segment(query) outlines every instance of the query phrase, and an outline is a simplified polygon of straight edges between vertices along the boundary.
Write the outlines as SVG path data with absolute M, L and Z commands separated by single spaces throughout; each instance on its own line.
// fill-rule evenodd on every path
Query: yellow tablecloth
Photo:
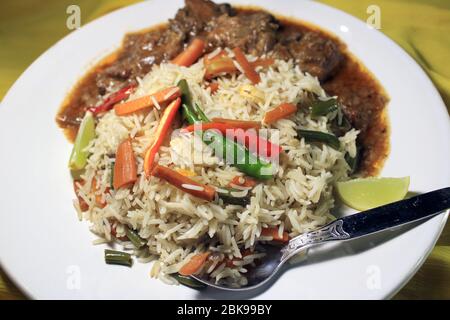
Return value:
M 66 26 L 67 15 L 66 10 L 69 5 L 76 4 L 81 8 L 81 23 L 84 24 L 106 13 L 126 5 L 138 2 L 138 0 L 46 0 L 44 4 L 41 0 L 13 0 L 0 2 L 0 100 L 7 90 L 31 62 L 58 40 L 71 31 Z M 381 30 L 409 52 L 424 69 L 436 84 L 450 111 L 450 38 L 448 34 L 450 27 L 450 0 L 320 0 L 325 3 L 343 10 L 365 21 L 371 14 L 366 12 L 369 5 L 377 4 L 381 10 Z M 408 299 L 450 299 L 450 224 L 447 224 L 443 234 L 432 253 L 422 268 L 396 297 Z M 0 299 L 21 299 L 25 296 L 10 282 L 5 274 L 0 269 Z

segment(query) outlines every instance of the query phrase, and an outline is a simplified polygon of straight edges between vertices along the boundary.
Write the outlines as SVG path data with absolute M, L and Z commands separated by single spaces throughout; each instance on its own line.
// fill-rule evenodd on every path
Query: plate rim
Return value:
M 85 29 L 89 26 L 101 23 L 110 16 L 120 14 L 121 11 L 129 9 L 131 7 L 145 6 L 145 2 L 141 2 L 119 8 L 108 13 L 85 24 L 78 30 L 71 32 L 51 46 L 31 63 L 20 75 L 9 88 L 0 102 L 0 113 L 7 107 L 5 102 L 8 102 L 10 94 L 16 86 L 26 75 L 30 71 L 38 64 L 49 51 L 53 51 L 61 42 L 65 42 L 79 33 L 81 29 Z M 417 272 L 428 258 L 436 244 L 446 224 L 450 210 L 447 210 L 443 215 L 440 221 L 440 231 L 435 233 L 433 242 L 428 249 L 422 256 L 420 261 L 406 274 L 396 287 L 383 297 L 388 299 L 392 297 L 402 289 Z M 447 111 L 442 97 L 429 76 L 417 62 L 412 58 L 408 52 L 386 35 L 378 30 L 373 30 L 392 46 L 396 47 L 397 50 L 400 49 L 404 56 L 408 56 L 409 62 L 419 67 L 421 73 L 427 80 L 433 89 L 435 94 L 442 101 L 443 111 Z M 2 259 L 0 259 L 0 266 L 11 282 L 15 285 L 28 297 L 33 299 L 38 298 L 33 295 L 27 285 L 17 280 L 13 273 Z M 338 12 L 347 16 L 347 18 L 362 23 L 362 21 L 349 13 L 322 3 L 314 2 L 314 5 L 322 6 Z M 227 2 L 239 4 L 241 2 L 234 0 Z M 273 13 L 287 16 L 274 10 Z M 301 20 L 305 20 L 304 18 L 296 18 Z M 450 125 L 447 126 L 450 132 Z M 260 6 L 264 9 L 264 4 Z M 341 40 L 340 36 L 336 35 Z M 450 119 L 447 120 L 450 124 Z M 319 27 L 323 28 L 322 26 L 318 25 Z M 150 24 L 155 25 L 156 23 Z M 269 8 L 268 10 L 272 12 Z M 306 1 L 301 2 L 310 2 Z

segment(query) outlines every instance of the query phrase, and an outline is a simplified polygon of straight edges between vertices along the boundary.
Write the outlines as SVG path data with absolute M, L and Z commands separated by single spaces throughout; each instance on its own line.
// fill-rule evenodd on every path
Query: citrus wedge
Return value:
M 348 206 L 361 211 L 366 210 L 384 205 L 401 200 L 404 198 L 408 191 L 410 181 L 410 177 L 394 178 L 379 178 L 374 177 L 370 178 L 362 178 L 336 183 L 336 190 L 342 201 Z

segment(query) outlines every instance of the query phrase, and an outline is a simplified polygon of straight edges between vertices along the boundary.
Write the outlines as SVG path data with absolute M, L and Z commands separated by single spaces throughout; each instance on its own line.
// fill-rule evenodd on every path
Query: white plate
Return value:
M 149 277 L 149 266 L 136 263 L 132 269 L 104 265 L 102 246 L 92 246 L 93 235 L 88 231 L 87 224 L 78 222 L 72 204 L 73 192 L 67 164 L 71 148 L 53 119 L 59 106 L 72 86 L 91 64 L 118 46 L 126 32 L 145 28 L 173 17 L 177 9 L 183 6 L 182 1 L 153 0 L 128 7 L 103 17 L 72 33 L 54 46 L 32 64 L 9 91 L 0 108 L 0 195 L 0 260 L 2 266 L 16 283 L 32 298 L 133 298 L 174 299 L 254 297 L 268 299 L 310 299 L 314 298 L 375 299 L 390 297 L 406 283 L 423 262 L 433 247 L 446 220 L 446 215 L 439 216 L 407 232 L 385 233 L 381 236 L 340 245 L 332 251 L 326 246 L 305 265 L 291 269 L 282 275 L 274 285 L 265 291 L 242 296 L 214 291 L 200 293 L 181 286 L 169 286 Z M 430 81 L 414 61 L 389 39 L 351 16 L 318 3 L 298 1 L 242 0 L 239 4 L 256 4 L 278 13 L 292 16 L 317 24 L 339 36 L 375 75 L 386 89 L 391 99 L 388 109 L 392 127 L 391 142 L 392 149 L 383 171 L 384 176 L 411 176 L 411 190 L 421 192 L 448 186 L 450 181 L 449 119 L 444 104 Z

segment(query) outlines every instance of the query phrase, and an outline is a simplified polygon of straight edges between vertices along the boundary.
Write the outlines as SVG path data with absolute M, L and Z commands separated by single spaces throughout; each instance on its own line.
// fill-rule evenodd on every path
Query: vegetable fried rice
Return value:
M 246 272 L 265 255 L 254 248 L 258 242 L 284 243 L 293 237 L 321 226 L 334 219 L 330 212 L 334 205 L 333 182 L 349 179 L 353 159 L 357 156 L 356 140 L 358 131 L 348 126 L 335 97 L 328 97 L 317 78 L 303 72 L 293 61 L 251 56 L 239 56 L 240 52 L 226 48 L 216 50 L 193 63 L 174 62 L 157 65 L 120 99 L 111 110 L 103 110 L 96 122 L 94 136 L 78 154 L 86 153 L 86 162 L 75 182 L 77 198 L 74 202 L 80 219 L 90 221 L 92 230 L 99 238 L 96 243 L 114 242 L 126 252 L 137 257 L 142 262 L 154 262 L 149 268 L 151 276 L 170 284 L 178 284 L 178 276 L 200 275 L 236 287 L 247 285 Z M 234 72 L 214 71 L 214 61 L 222 57 L 232 61 Z M 225 154 L 225 151 L 244 152 L 243 156 Z M 97 112 L 94 108 L 83 121 Z M 116 93 L 110 92 L 109 99 L 114 100 Z

